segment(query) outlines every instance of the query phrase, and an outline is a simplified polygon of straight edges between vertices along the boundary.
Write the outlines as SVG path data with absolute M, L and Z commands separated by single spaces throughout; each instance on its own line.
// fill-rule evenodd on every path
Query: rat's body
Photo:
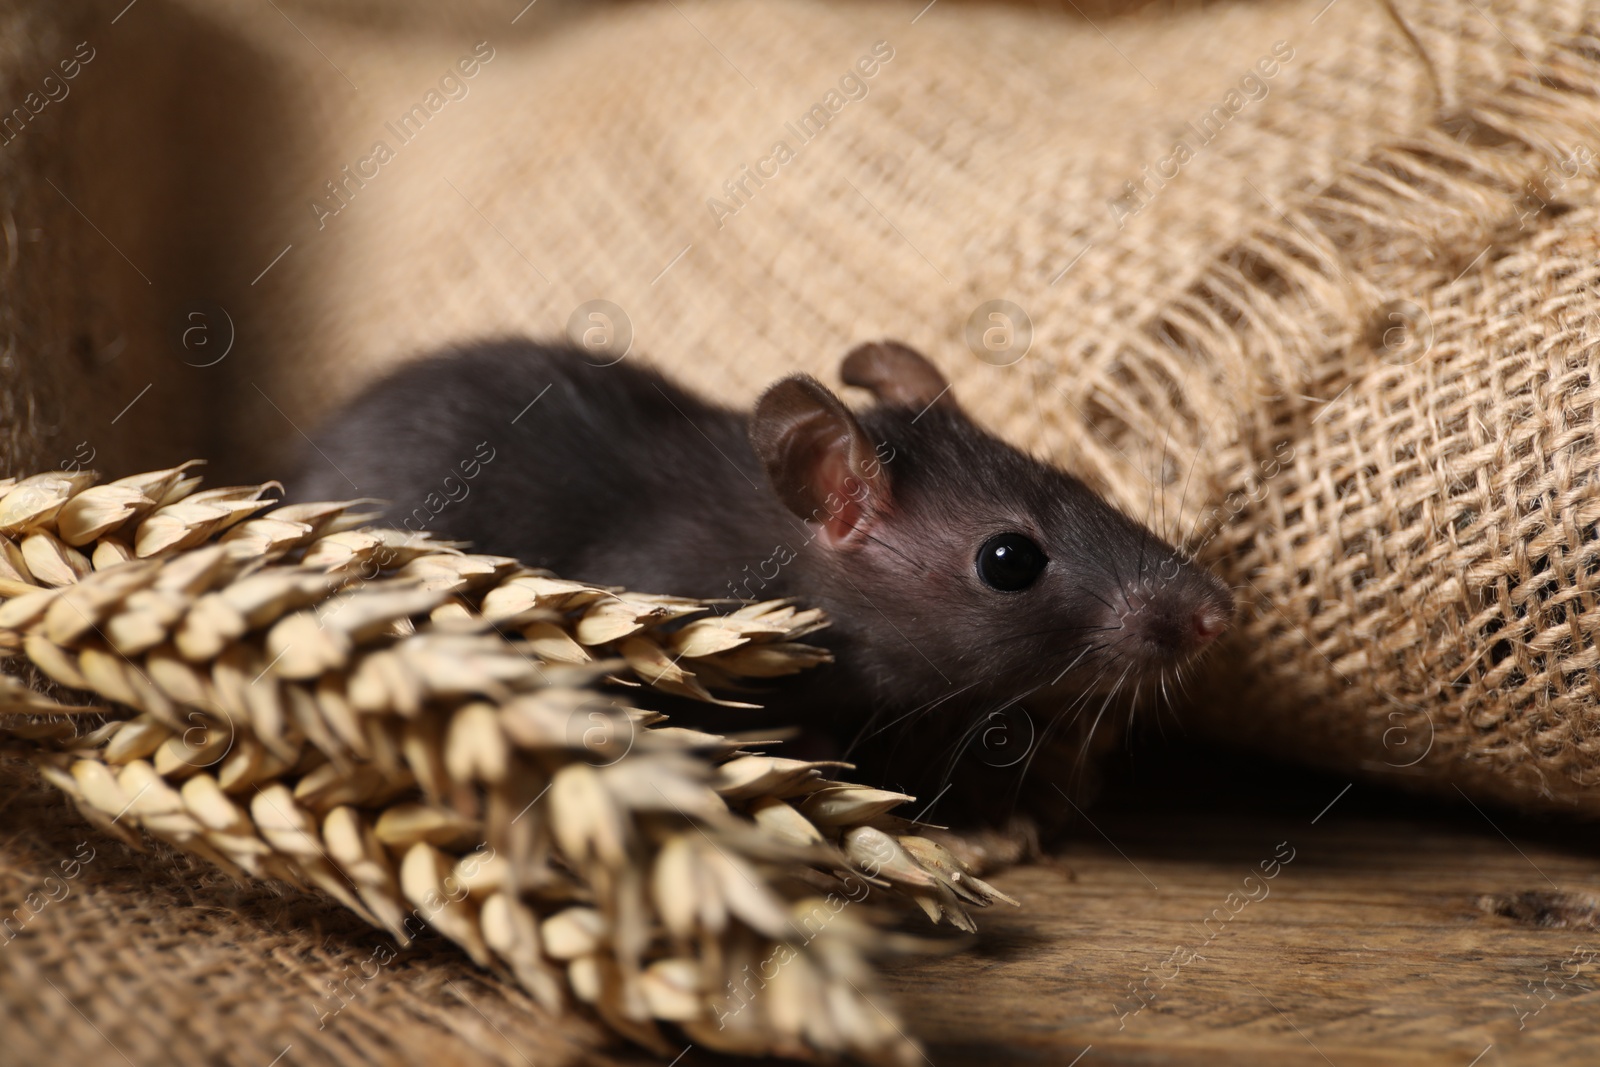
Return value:
M 794 540 L 799 524 L 766 488 L 765 474 L 747 439 L 746 416 L 705 403 L 646 367 L 593 367 L 574 352 L 516 341 L 470 347 L 403 367 L 328 423 L 315 441 L 331 463 L 311 453 L 305 476 L 289 486 L 297 499 L 376 497 L 386 502 L 384 518 L 397 527 L 472 542 L 474 551 L 508 555 L 568 578 L 686 596 L 728 597 L 746 562 L 753 568 L 770 554 L 777 540 Z M 738 521 L 707 521 L 713 510 L 725 515 L 737 509 Z M 753 581 L 750 596 L 788 595 L 763 590 Z
M 1173 667 L 1224 628 L 1233 608 L 1227 589 L 1073 478 L 1013 449 L 966 418 L 931 362 L 893 342 L 861 347 L 845 361 L 844 380 L 870 388 L 881 402 L 854 414 L 817 382 L 799 375 L 771 388 L 751 416 L 704 402 L 650 370 L 630 364 L 594 367 L 576 350 L 508 340 L 468 347 L 405 367 L 358 398 L 326 426 L 291 491 L 297 499 L 382 498 L 393 525 L 459 539 L 575 579 L 697 597 L 791 598 L 825 609 L 833 624 L 818 637 L 835 652 L 836 663 L 775 687 L 776 710 L 805 725 L 831 720 L 846 741 L 872 718 L 887 722 L 928 708 L 961 736 L 975 719 L 1066 676 L 1086 690 Z

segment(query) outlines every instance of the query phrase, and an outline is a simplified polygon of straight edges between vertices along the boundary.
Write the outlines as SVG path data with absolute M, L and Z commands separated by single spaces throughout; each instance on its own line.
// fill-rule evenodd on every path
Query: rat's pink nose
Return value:
M 1192 622 L 1194 647 L 1199 648 L 1208 644 L 1225 630 L 1231 618 L 1231 611 L 1218 604 L 1208 604 L 1199 608 L 1193 613 Z

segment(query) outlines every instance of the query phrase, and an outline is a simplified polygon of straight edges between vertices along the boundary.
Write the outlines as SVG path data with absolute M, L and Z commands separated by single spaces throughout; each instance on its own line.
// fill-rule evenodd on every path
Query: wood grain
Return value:
M 1091 820 L 1047 861 L 1000 876 L 995 883 L 1024 901 L 1022 912 L 987 913 L 974 949 L 932 962 L 895 967 L 888 984 L 939 1067 L 1016 1062 L 1103 1064 L 1435 1064 L 1456 1066 L 1600 1062 L 1600 936 L 1594 910 L 1600 870 L 1591 826 L 1524 821 L 1498 811 L 1456 810 L 1367 786 L 1315 775 L 1269 770 L 1245 760 L 1192 753 L 1136 760 L 1120 791 L 1089 812 Z M 1258 868 L 1284 841 L 1294 856 L 1268 881 Z M 1149 978 L 1144 1010 L 1129 988 Z

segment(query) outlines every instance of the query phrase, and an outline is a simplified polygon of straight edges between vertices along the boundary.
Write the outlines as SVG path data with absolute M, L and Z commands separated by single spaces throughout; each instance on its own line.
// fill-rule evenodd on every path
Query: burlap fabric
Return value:
M 717 397 L 743 403 L 779 373 L 802 368 L 832 380 L 839 354 L 863 337 L 897 335 L 935 356 L 969 410 L 1013 439 L 1095 477 L 1121 505 L 1193 540 L 1240 592 L 1242 621 L 1187 713 L 1203 732 L 1307 760 L 1529 808 L 1595 811 L 1592 434 L 1596 105 L 1595 13 L 1584 3 L 1310 1 L 1118 12 L 967 4 L 688 3 L 506 12 L 485 3 L 450 12 L 143 1 L 127 13 L 7 13 L 5 87 L 17 101 L 81 40 L 114 42 L 0 159 L 24 270 L 8 265 L 7 464 L 29 471 L 71 459 L 78 440 L 104 441 L 97 465 L 116 475 L 210 451 L 226 479 L 273 476 L 293 439 L 386 365 L 465 335 L 564 332 L 582 304 L 603 299 L 625 312 L 635 351 Z M 7 1062 L 103 1055 L 74 1002 L 140 1061 L 259 1063 L 294 1042 L 293 1062 L 424 1061 L 447 1040 L 455 1063 L 586 1056 L 511 991 L 466 985 L 467 964 L 426 960 L 323 1032 L 307 1003 L 365 955 L 358 926 L 335 909 L 229 887 L 106 842 L 74 888 L 1 952 Z M 83 827 L 35 786 L 7 786 L 6 905 L 75 854 Z M 483 41 L 494 55 L 405 142 L 387 131 Z M 219 363 L 173 340 L 196 299 L 228 311 L 235 345 Z M 971 349 L 999 299 L 1027 313 L 1029 344 Z M 788 131 L 820 103 L 828 118 L 804 139 Z M 431 995 L 460 966 L 459 999 Z
M 399 85 L 387 103 L 344 91 L 283 208 L 304 257 L 275 281 L 310 297 L 299 318 L 278 323 L 266 351 L 296 356 L 261 368 L 277 405 L 307 424 L 383 366 L 468 333 L 561 333 L 586 302 L 604 298 L 625 314 L 635 350 L 719 397 L 743 403 L 775 375 L 797 368 L 831 376 L 839 353 L 859 338 L 895 334 L 938 356 L 967 406 L 1013 439 L 1096 477 L 1123 506 L 1190 540 L 1240 590 L 1242 626 L 1215 665 L 1222 681 L 1192 717 L 1207 732 L 1320 762 L 1525 806 L 1594 812 L 1588 557 L 1586 346 L 1596 136 L 1591 10 L 1579 3 L 1336 3 L 1313 2 L 1120 17 L 1110 26 L 1003 6 L 939 5 L 920 15 L 886 7 L 802 4 L 621 9 L 501 47 L 470 88 L 362 188 L 339 172 L 431 83 L 442 52 L 414 46 L 371 57 L 368 78 Z M 999 299 L 1025 313 L 1032 346 L 973 355 Z M 244 442 L 283 438 L 283 412 L 245 404 Z M 358 31 L 330 23 L 316 35 L 353 54 Z M 801 119 L 832 90 L 836 108 L 816 133 Z M 453 26 L 465 53 L 481 24 Z

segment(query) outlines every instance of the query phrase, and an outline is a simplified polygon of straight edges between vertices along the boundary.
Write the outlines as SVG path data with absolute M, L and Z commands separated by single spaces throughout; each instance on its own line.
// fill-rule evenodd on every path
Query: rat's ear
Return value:
M 833 548 L 855 548 L 864 543 L 873 520 L 889 503 L 888 475 L 857 419 L 833 393 L 810 376 L 796 375 L 772 385 L 758 400 L 749 427 L 750 441 L 780 499 L 794 514 L 819 526 L 818 540 Z
M 956 403 L 946 379 L 933 363 L 920 353 L 896 341 L 886 340 L 859 345 L 847 354 L 841 366 L 841 378 L 847 384 L 865 388 L 872 392 L 879 402 L 922 410 L 936 404 L 945 410 L 956 410 Z

